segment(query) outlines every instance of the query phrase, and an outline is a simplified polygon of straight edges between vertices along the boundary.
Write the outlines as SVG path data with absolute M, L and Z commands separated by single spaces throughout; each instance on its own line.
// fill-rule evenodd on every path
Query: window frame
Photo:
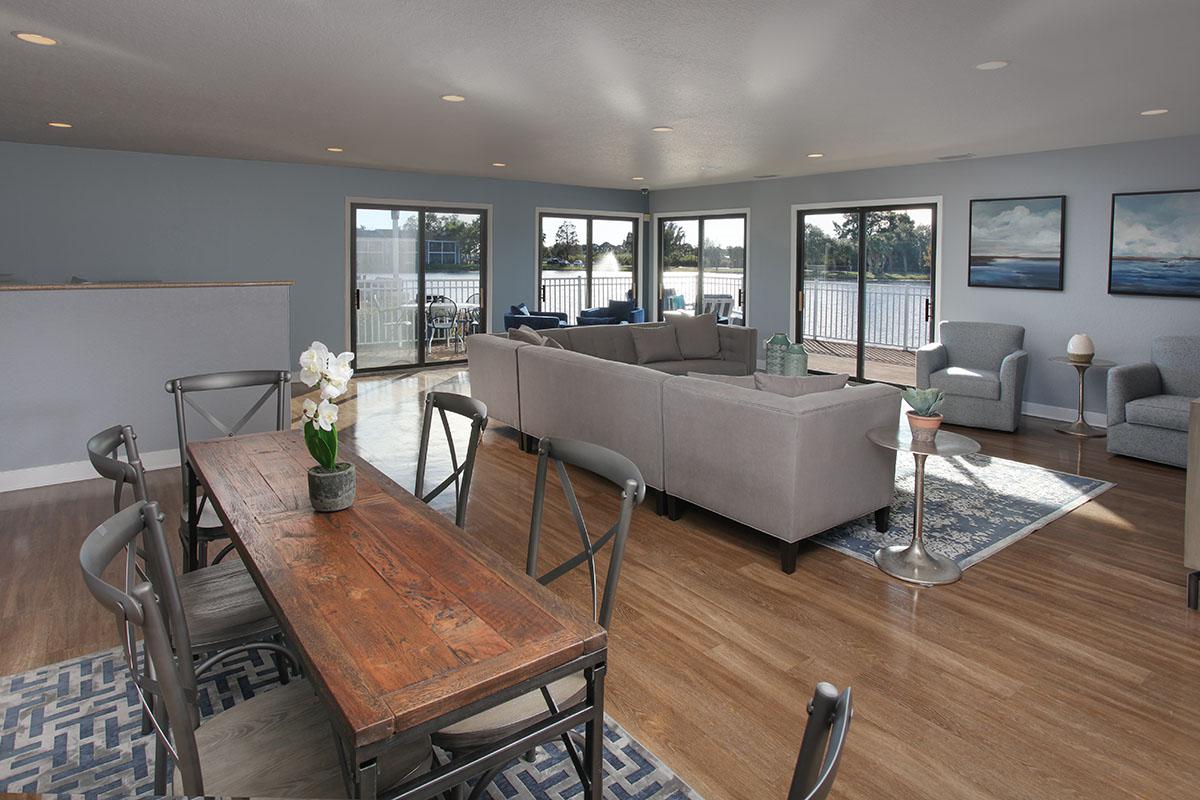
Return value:
M 695 211 L 678 211 L 655 213 L 652 218 L 654 273 L 652 292 L 655 297 L 653 319 L 661 321 L 664 313 L 662 309 L 663 289 L 663 253 L 661 233 L 666 222 L 696 220 L 698 224 L 697 265 L 697 298 L 703 298 L 703 221 L 711 220 L 742 218 L 743 222 L 743 261 L 741 298 L 742 320 L 740 327 L 751 327 L 750 316 L 751 252 L 750 241 L 750 224 L 751 210 L 747 208 L 732 208 Z
M 581 243 L 584 251 L 584 272 L 586 280 L 586 287 L 584 308 L 591 308 L 593 303 L 592 240 L 593 221 L 598 220 L 630 222 L 633 229 L 633 249 L 634 253 L 632 277 L 633 299 L 639 302 L 641 297 L 642 259 L 642 229 L 643 213 L 637 212 L 593 211 L 589 210 L 548 208 L 539 207 L 535 211 L 535 260 L 534 295 L 538 311 L 543 310 L 544 297 L 542 275 L 543 270 L 542 251 L 543 220 L 548 217 L 581 221 L 585 222 L 585 237 Z

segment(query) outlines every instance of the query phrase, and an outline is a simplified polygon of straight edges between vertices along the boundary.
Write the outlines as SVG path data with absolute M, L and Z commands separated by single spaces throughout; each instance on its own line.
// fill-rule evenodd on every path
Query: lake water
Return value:
M 1059 260 L 1055 258 L 1048 259 L 1028 258 L 983 258 L 975 257 L 970 264 L 970 285 L 1000 287 L 1046 289 L 1059 289 Z
M 1200 297 L 1200 259 L 1145 260 L 1117 258 L 1112 260 L 1111 268 L 1110 291 L 1122 293 Z

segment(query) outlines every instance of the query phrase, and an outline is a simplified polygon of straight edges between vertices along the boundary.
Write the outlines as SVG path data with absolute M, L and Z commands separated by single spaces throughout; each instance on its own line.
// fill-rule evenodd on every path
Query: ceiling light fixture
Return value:
M 70 123 L 59 121 L 52 121 L 47 123 L 48 127 L 68 129 L 74 126 Z
M 662 133 L 673 132 L 673 127 L 667 126 L 654 126 L 651 130 L 656 133 Z
M 642 176 L 633 176 L 630 180 L 637 181 L 643 181 L 646 179 Z
M 1001 69 L 1008 66 L 1010 62 L 1003 60 L 991 60 L 975 65 L 975 69 L 982 71 L 992 71 Z
M 340 147 L 331 147 L 333 146 L 325 148 L 327 152 L 334 153 L 340 153 L 344 152 L 344 148 Z
M 1169 110 L 1165 108 L 1157 108 L 1153 109 L 1150 109 L 1140 112 L 1140 115 L 1148 117 L 1151 116 L 1157 116 L 1169 113 Z
M 36 33 L 28 32 L 18 32 L 14 31 L 12 35 L 21 41 L 32 44 L 46 46 L 51 46 L 58 45 L 59 41 L 53 38 Z
M 491 166 L 499 168 L 503 168 L 508 166 L 508 164 L 504 162 L 492 162 Z
M 456 94 L 446 94 L 441 96 L 441 99 L 447 102 L 454 103 L 460 103 L 465 101 L 465 96 Z
M 824 157 L 824 153 L 815 152 L 807 154 L 807 158 L 814 159 L 820 158 Z

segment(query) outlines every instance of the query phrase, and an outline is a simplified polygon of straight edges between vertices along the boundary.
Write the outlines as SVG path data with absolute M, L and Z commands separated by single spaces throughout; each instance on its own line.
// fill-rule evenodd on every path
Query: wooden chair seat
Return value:
M 341 798 L 348 797 L 337 744 L 325 710 L 307 680 L 295 680 L 289 684 L 258 695 L 204 721 L 195 733 L 204 780 L 204 791 L 207 796 L 242 797 Z M 391 751 L 380 760 L 380 794 L 428 767 L 431 755 L 428 737 L 407 749 Z M 176 768 L 174 776 L 176 790 L 183 786 L 182 773 Z
M 190 634 L 193 653 L 205 652 L 251 641 L 262 641 L 278 631 L 277 623 L 256 585 L 242 562 L 236 559 L 177 576 L 177 581 Z
M 434 744 L 452 752 L 463 752 L 477 746 L 494 742 L 549 716 L 550 713 L 541 690 L 527 693 L 442 729 L 432 736 Z M 581 671 L 565 677 L 550 684 L 548 688 L 559 710 L 571 707 L 584 699 L 586 692 L 586 679 Z

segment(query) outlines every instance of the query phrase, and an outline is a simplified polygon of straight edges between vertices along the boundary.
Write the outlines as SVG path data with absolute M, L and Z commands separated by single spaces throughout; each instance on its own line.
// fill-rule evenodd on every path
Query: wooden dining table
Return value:
M 586 675 L 587 697 L 574 707 L 564 708 L 493 745 L 460 755 L 401 786 L 390 798 L 423 798 L 435 795 L 584 725 L 583 782 L 584 798 L 602 798 L 603 707 L 607 646 L 605 629 L 424 504 L 357 455 L 343 451 L 340 457 L 356 466 L 358 495 L 351 508 L 335 513 L 315 513 L 308 500 L 307 470 L 314 465 L 299 430 L 232 437 L 188 444 L 189 494 L 202 485 L 326 708 L 343 757 L 351 793 L 366 800 L 377 797 L 377 760 L 387 751 L 576 672 Z

